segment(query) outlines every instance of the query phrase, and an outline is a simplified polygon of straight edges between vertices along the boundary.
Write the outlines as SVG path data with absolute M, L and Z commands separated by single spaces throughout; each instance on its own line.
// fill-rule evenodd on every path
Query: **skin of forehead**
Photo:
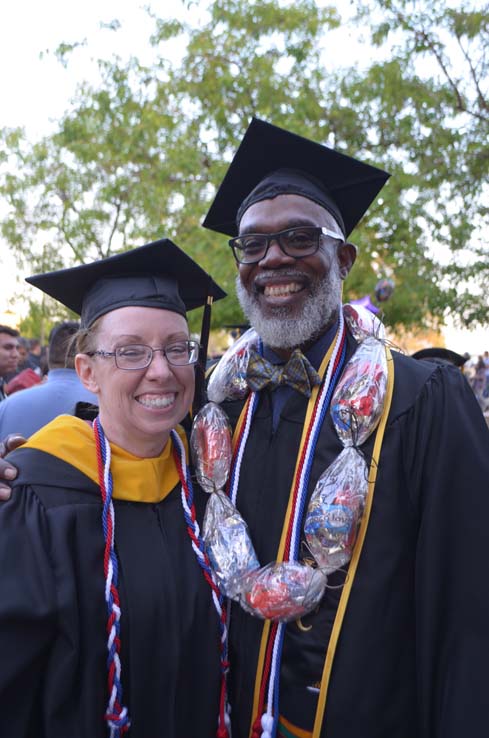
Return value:
M 18 338 L 10 335 L 6 333 L 0 333 L 0 345 L 2 348 L 5 344 L 9 344 L 11 343 L 17 346 L 18 347 L 19 346 L 18 339 Z
M 301 214 L 315 225 L 326 227 L 341 234 L 341 230 L 334 218 L 327 210 L 315 202 L 303 196 L 291 194 L 283 194 L 271 199 L 266 199 L 253 203 L 244 213 L 241 219 L 239 228 L 240 232 L 252 232 L 256 221 L 256 228 L 262 228 L 264 220 L 276 222 L 283 218 L 284 225 L 280 229 L 285 229 L 296 222 L 297 216 Z M 285 221 L 288 209 L 293 209 L 294 212 L 289 222 Z M 269 212 L 265 216 L 255 214 L 265 207 Z

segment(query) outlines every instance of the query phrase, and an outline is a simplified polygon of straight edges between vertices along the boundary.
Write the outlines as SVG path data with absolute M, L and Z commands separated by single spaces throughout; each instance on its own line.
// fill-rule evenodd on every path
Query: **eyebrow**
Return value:
M 319 225 L 315 222 L 308 218 L 294 218 L 287 222 L 288 223 L 284 227 L 280 229 L 280 232 L 286 230 L 297 227 L 305 226 L 306 227 L 328 227 Z M 267 235 L 266 232 L 260 230 L 260 226 L 252 223 L 250 226 L 239 232 L 239 236 L 253 234 Z
M 133 334 L 124 334 L 117 336 L 112 336 L 116 342 L 124 341 L 128 341 L 134 343 L 140 343 L 145 341 L 141 335 Z M 169 342 L 177 340 L 188 340 L 188 335 L 183 331 L 178 331 L 180 332 L 173 333 L 169 335 L 165 338 L 165 342 Z

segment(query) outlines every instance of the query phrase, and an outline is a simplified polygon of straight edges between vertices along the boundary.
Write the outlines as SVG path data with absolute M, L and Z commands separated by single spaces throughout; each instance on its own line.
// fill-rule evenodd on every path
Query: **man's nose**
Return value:
M 284 263 L 294 262 L 293 257 L 288 256 L 281 248 L 277 239 L 272 239 L 269 244 L 268 250 L 264 256 L 259 262 L 260 266 L 273 268 Z

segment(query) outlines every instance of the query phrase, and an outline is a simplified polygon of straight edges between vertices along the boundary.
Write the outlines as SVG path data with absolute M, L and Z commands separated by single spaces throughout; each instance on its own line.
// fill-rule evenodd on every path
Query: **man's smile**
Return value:
M 280 297 L 284 296 L 286 297 L 291 294 L 298 292 L 303 289 L 302 285 L 296 282 L 292 282 L 284 284 L 276 284 L 266 285 L 263 290 L 263 294 L 267 297 Z

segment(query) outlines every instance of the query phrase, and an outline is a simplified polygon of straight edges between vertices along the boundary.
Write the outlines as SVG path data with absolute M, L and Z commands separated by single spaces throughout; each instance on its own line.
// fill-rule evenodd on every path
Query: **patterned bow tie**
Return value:
M 273 388 L 285 384 L 310 398 L 313 387 L 322 383 L 319 375 L 299 349 L 295 349 L 285 365 L 274 365 L 253 350 L 251 350 L 247 370 L 247 383 L 252 391 L 258 391 L 269 385 Z

